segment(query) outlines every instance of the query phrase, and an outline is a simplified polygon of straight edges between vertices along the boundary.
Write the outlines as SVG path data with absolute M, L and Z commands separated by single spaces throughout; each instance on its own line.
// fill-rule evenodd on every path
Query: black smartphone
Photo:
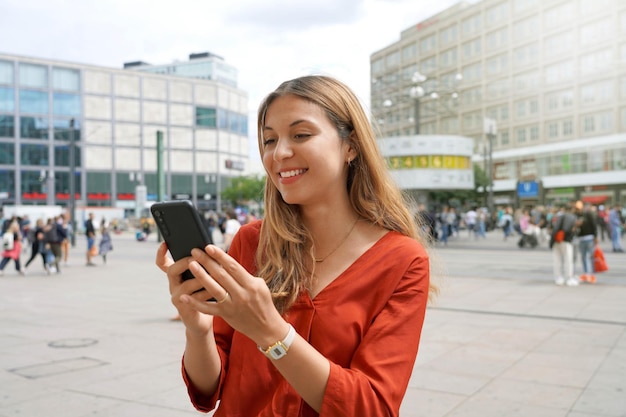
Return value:
M 193 248 L 198 248 L 202 249 L 207 245 L 213 243 L 209 235 L 208 230 L 203 221 L 200 215 L 191 202 L 187 200 L 176 200 L 172 201 L 154 203 L 150 208 L 152 215 L 159 230 L 168 247 L 170 254 L 175 261 L 190 255 Z M 194 277 L 188 269 L 182 275 L 183 280 L 190 279 Z

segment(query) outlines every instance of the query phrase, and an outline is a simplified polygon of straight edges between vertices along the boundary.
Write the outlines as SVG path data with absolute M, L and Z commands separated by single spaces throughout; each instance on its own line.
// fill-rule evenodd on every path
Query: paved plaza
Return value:
M 564 288 L 553 284 L 551 252 L 545 248 L 519 250 L 512 239 L 504 243 L 501 234 L 493 231 L 486 240 L 475 241 L 462 232 L 461 236 L 434 250 L 436 263 L 443 272 L 442 293 L 428 311 L 417 362 L 400 414 L 404 417 L 504 417 L 626 417 L 626 255 L 610 253 L 609 242 L 603 243 L 610 271 L 598 276 L 598 284 Z M 113 236 L 114 251 L 108 255 L 108 265 L 85 267 L 85 238 L 80 235 L 61 274 L 47 276 L 39 262 L 32 263 L 25 278 L 17 275 L 11 262 L 0 281 L 0 417 L 121 417 L 125 416 L 176 417 L 199 415 L 189 403 L 180 375 L 180 357 L 184 347 L 183 324 L 169 320 L 176 314 L 170 303 L 166 278 L 152 263 L 157 244 L 153 235 L 148 242 L 137 242 L 130 233 Z

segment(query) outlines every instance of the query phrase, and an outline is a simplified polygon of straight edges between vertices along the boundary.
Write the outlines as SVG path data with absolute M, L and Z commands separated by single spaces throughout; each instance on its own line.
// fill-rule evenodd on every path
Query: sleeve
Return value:
M 358 347 L 348 369 L 331 362 L 329 378 L 325 393 L 320 416 L 327 417 L 337 417 L 349 415 L 362 416 L 398 416 L 401 403 L 406 391 L 416 357 L 428 299 L 429 279 L 429 264 L 427 256 L 415 258 L 397 284 L 386 304 L 376 317 Z
M 187 388 L 188 394 L 193 405 L 198 411 L 208 412 L 214 409 L 217 402 L 220 398 L 227 374 L 230 355 L 230 349 L 234 331 L 224 320 L 219 317 L 214 317 L 214 335 L 219 354 L 221 361 L 221 366 L 220 379 L 215 393 L 211 396 L 207 396 L 198 392 L 189 380 L 184 367 L 184 356 L 182 360 L 182 374 L 184 382 Z M 234 239 L 229 252 L 229 255 L 242 264 L 249 272 L 253 273 L 252 266 L 254 263 L 250 258 L 254 259 L 254 252 L 251 252 L 251 248 L 255 247 L 254 242 L 258 242 L 258 236 L 255 238 L 255 231 L 258 235 L 258 229 L 247 228 L 251 233 L 237 234 Z M 250 239 L 245 239 L 248 235 Z

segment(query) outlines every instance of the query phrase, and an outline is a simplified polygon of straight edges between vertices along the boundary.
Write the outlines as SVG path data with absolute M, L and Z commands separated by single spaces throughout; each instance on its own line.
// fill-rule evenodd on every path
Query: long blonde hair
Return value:
M 263 153 L 263 134 L 266 114 L 269 106 L 278 97 L 292 95 L 302 98 L 320 106 L 325 112 L 338 131 L 340 138 L 352 146 L 357 155 L 350 165 L 346 187 L 352 207 L 360 217 L 385 229 L 396 231 L 413 238 L 427 246 L 427 239 L 408 208 L 408 203 L 391 177 L 377 144 L 373 130 L 363 109 L 353 92 L 344 84 L 333 78 L 325 76 L 304 76 L 283 83 L 261 103 L 258 113 L 258 138 L 259 152 Z M 285 312 L 295 301 L 300 291 L 311 289 L 312 275 L 304 259 L 314 256 L 307 250 L 307 242 L 313 241 L 310 232 L 303 226 L 299 206 L 285 203 L 269 177 L 265 185 L 265 216 L 261 227 L 259 244 L 256 255 L 257 275 L 265 279 L 274 297 L 275 304 L 280 312 Z M 431 284 L 431 293 L 437 289 Z

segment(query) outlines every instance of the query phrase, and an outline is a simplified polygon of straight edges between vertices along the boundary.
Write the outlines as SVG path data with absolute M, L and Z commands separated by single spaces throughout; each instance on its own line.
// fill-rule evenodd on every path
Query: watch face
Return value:
M 287 352 L 283 345 L 281 344 L 277 344 L 276 346 L 272 347 L 272 348 L 269 353 L 270 356 L 274 359 L 278 359 L 284 356 Z

